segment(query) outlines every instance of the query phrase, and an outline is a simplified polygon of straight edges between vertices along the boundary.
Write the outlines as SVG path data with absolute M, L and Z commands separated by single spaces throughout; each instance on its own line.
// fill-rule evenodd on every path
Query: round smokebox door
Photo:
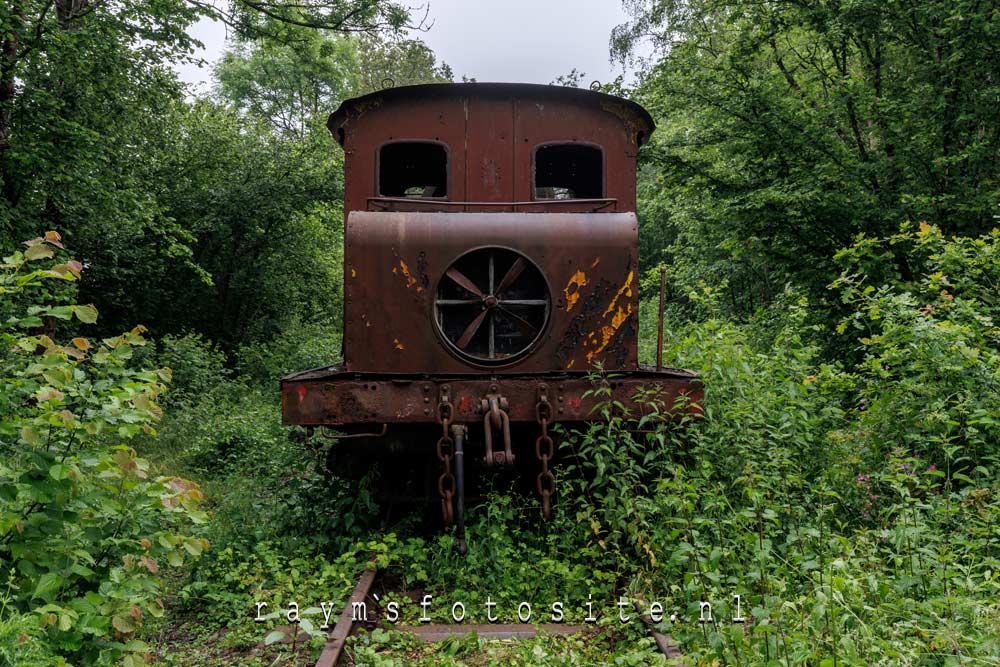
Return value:
M 514 361 L 528 352 L 540 338 L 549 317 L 550 295 L 546 281 L 537 266 L 523 255 L 510 249 L 498 247 L 488 247 L 473 250 L 459 257 L 442 276 L 437 289 L 434 307 L 434 315 L 438 331 L 453 352 L 472 363 L 483 365 L 503 365 Z

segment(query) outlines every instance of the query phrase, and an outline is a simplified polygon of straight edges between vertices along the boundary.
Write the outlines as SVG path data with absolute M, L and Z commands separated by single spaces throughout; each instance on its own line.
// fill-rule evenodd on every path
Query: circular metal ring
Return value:
M 531 352 L 542 339 L 549 323 L 552 304 L 551 290 L 540 268 L 522 252 L 504 246 L 480 246 L 459 255 L 439 278 L 432 307 L 433 327 L 449 351 L 474 366 L 495 367 L 513 364 Z
M 446 475 L 442 475 L 438 480 L 438 487 L 439 493 L 442 497 L 449 498 L 453 495 L 455 486 L 455 480 L 453 475 L 448 474 Z
M 554 492 L 555 479 L 551 472 L 546 470 L 539 474 L 536 480 L 537 489 L 540 495 L 544 497 L 549 496 Z M 543 479 L 547 483 L 543 486 Z
M 442 436 L 437 443 L 437 453 L 439 460 L 451 459 L 451 449 L 446 454 L 443 450 L 444 447 L 454 448 L 454 440 L 449 436 Z
M 554 454 L 554 444 L 552 438 L 546 434 L 543 434 L 536 439 L 536 455 L 538 459 L 542 459 L 551 460 Z M 542 449 L 542 445 L 546 446 L 548 451 L 543 457 Z

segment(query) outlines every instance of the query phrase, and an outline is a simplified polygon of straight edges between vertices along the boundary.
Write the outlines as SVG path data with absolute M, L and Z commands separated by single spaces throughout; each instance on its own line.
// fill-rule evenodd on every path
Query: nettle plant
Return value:
M 77 336 L 64 345 L 56 341 L 56 330 L 94 323 L 99 315 L 94 306 L 71 303 L 83 266 L 74 260 L 59 261 L 64 252 L 59 234 L 50 231 L 0 262 L 0 444 L 0 581 L 11 581 L 11 599 L 15 612 L 36 616 L 38 628 L 26 628 L 23 641 L 40 641 L 80 664 L 105 664 L 120 660 L 128 667 L 143 664 L 150 648 L 135 637 L 146 618 L 164 615 L 159 572 L 163 565 L 180 566 L 187 556 L 198 556 L 208 545 L 204 539 L 187 534 L 187 528 L 208 518 L 197 508 L 203 494 L 195 483 L 175 477 L 150 478 L 148 463 L 125 443 L 139 434 L 152 434 L 162 411 L 156 403 L 170 377 L 170 369 L 145 370 L 129 367 L 134 347 L 144 345 L 143 327 L 100 342 Z

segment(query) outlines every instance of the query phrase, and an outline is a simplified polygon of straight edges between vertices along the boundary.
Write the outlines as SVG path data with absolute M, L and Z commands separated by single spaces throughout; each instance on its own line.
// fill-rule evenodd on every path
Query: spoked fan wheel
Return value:
M 434 307 L 438 330 L 451 349 L 460 356 L 477 364 L 498 365 L 509 363 L 528 352 L 541 336 L 548 319 L 550 306 L 549 290 L 540 270 L 529 260 L 518 252 L 505 248 L 490 247 L 477 249 L 463 255 L 448 269 L 438 285 Z

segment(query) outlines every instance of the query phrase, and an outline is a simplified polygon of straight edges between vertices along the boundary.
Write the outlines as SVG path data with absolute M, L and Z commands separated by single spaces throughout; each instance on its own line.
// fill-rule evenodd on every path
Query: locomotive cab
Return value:
M 636 390 L 655 388 L 664 405 L 696 410 L 702 386 L 689 371 L 644 367 L 638 364 L 638 226 L 636 216 L 636 155 L 655 127 L 649 114 L 634 102 L 590 90 L 526 84 L 469 83 L 421 85 L 388 89 L 344 102 L 327 124 L 345 154 L 345 211 L 343 361 L 282 379 L 283 423 L 371 432 L 418 433 L 420 424 L 437 431 L 447 446 L 455 440 L 449 426 L 472 427 L 462 435 L 485 445 L 485 465 L 511 464 L 519 444 L 511 442 L 510 425 L 532 421 L 546 435 L 549 422 L 588 420 L 594 403 L 587 374 L 597 368 L 615 374 L 611 398 L 631 407 Z

